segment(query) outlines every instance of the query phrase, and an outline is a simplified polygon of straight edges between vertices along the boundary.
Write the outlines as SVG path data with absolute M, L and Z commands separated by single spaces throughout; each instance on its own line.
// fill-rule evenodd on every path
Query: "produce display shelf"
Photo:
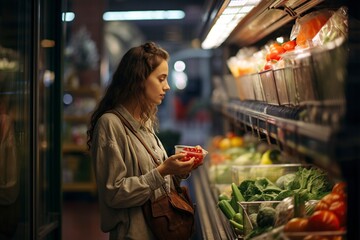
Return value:
M 226 219 L 217 207 L 217 198 L 218 196 L 214 190 L 210 187 L 211 185 L 208 176 L 207 170 L 205 165 L 198 168 L 195 173 L 192 174 L 193 181 L 192 182 L 192 188 L 193 186 L 196 202 L 196 210 L 198 213 L 200 224 L 197 228 L 201 228 L 201 232 L 204 239 L 212 240 L 213 239 L 221 240 L 222 239 L 226 240 L 229 239 L 237 239 L 237 237 L 230 225 L 227 219 Z
M 272 106 L 264 103 L 253 101 L 239 101 L 233 100 L 223 104 L 220 109 L 223 115 L 228 118 L 236 124 L 245 126 L 260 135 L 265 134 L 267 138 L 273 139 L 282 145 L 289 148 L 310 159 L 317 165 L 326 169 L 329 165 L 331 160 L 334 155 L 333 139 L 339 130 L 337 126 L 320 125 L 299 120 L 299 116 L 302 110 L 298 107 Z

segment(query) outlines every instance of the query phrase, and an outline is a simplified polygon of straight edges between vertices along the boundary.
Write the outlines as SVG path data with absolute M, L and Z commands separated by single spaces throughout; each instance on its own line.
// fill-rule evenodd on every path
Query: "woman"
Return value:
M 175 175 L 178 179 L 185 178 L 189 175 L 193 167 L 194 159 L 186 162 L 180 161 L 184 154 L 176 154 L 168 157 L 160 141 L 153 130 L 157 128 L 157 106 L 161 103 L 170 87 L 167 80 L 168 74 L 168 62 L 169 56 L 167 52 L 153 43 L 149 42 L 129 50 L 123 57 L 104 96 L 92 115 L 88 135 L 88 145 L 93 159 L 99 198 L 101 217 L 101 227 L 104 232 L 109 232 L 109 240 L 138 239 L 155 239 L 144 218 L 141 206 L 149 199 L 155 199 L 164 194 L 163 185 L 175 188 L 170 175 Z M 116 110 L 129 122 L 131 126 L 142 138 L 151 149 L 157 158 L 159 165 L 155 165 L 151 156 L 135 136 L 120 120 L 111 110 Z

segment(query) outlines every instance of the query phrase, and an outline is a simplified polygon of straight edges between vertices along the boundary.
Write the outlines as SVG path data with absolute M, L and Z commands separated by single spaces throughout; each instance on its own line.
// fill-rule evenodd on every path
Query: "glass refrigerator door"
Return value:
M 61 239 L 61 189 L 60 185 L 61 115 L 60 81 L 61 43 L 61 3 L 56 3 L 43 0 L 17 0 L 0 0 L 0 7 L 0 239 Z

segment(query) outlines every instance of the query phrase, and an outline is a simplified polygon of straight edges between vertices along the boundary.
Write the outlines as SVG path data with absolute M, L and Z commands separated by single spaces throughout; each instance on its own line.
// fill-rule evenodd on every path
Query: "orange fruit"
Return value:
M 231 147 L 231 142 L 229 138 L 224 138 L 220 141 L 219 146 L 219 147 L 221 150 L 225 150 Z
M 242 137 L 238 136 L 234 136 L 234 137 L 230 139 L 231 145 L 233 147 L 238 147 L 242 146 L 244 142 Z

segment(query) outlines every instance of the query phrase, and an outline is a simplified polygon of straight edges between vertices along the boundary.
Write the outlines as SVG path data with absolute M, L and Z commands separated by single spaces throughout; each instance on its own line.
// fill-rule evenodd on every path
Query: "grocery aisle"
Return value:
M 96 199 L 92 197 L 86 196 L 78 196 L 76 197 L 72 197 L 64 199 L 63 204 L 62 229 L 62 240 L 108 240 L 108 233 L 103 233 L 100 229 L 100 221 L 98 203 Z M 197 221 L 197 232 L 194 233 L 192 240 L 201 240 L 201 227 Z
M 65 197 L 63 203 L 62 228 L 62 240 L 107 240 L 109 235 L 100 231 L 100 223 L 98 203 L 95 197 L 90 196 L 77 194 L 78 195 L 69 196 Z

